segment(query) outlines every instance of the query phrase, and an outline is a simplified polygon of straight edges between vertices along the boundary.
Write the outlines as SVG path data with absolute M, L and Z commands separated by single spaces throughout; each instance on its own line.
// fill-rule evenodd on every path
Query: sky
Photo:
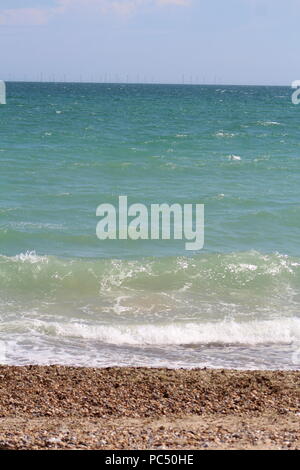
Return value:
M 0 0 L 0 80 L 53 81 L 86 81 L 101 82 L 242 84 L 290 85 L 293 80 L 300 79 L 299 41 L 300 31 L 300 0 Z

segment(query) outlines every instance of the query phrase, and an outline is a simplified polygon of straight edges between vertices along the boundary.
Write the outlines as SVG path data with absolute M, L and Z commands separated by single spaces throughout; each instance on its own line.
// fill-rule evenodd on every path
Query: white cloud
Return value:
M 191 1 L 189 0 L 156 0 L 156 3 L 160 5 L 173 5 L 182 6 L 186 6 L 190 5 Z
M 148 2 L 143 0 L 128 0 L 124 1 L 116 0 L 112 0 L 107 7 L 107 10 L 111 9 L 114 12 L 122 16 L 127 16 L 135 12 L 139 7 Z
M 127 16 L 136 12 L 143 6 L 150 6 L 155 7 L 160 6 L 189 6 L 192 0 L 55 0 L 53 7 L 43 8 L 20 8 L 0 10 L 0 25 L 16 26 L 23 25 L 42 25 L 47 23 L 54 16 L 66 14 L 71 11 L 92 12 L 103 14 L 113 12 L 122 16 Z
M 21 26 L 28 25 L 42 25 L 48 22 L 49 16 L 49 11 L 45 9 L 33 8 L 20 8 L 18 9 L 12 9 L 0 10 L 0 25 L 9 25 L 7 26 L 17 25 Z

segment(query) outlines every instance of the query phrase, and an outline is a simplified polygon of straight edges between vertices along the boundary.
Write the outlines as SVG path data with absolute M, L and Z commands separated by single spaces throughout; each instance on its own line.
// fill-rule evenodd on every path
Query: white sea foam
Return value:
M 228 132 L 221 131 L 217 132 L 215 135 L 218 137 L 232 138 L 233 137 L 237 134 Z
M 259 320 L 238 322 L 234 321 L 226 321 L 199 323 L 182 323 L 132 325 L 92 325 L 81 323 L 55 323 L 35 322 L 32 326 L 32 330 L 46 331 L 50 334 L 63 337 L 74 337 L 91 340 L 97 340 L 105 343 L 119 345 L 159 346 L 182 345 L 242 345 L 248 346 L 280 344 L 298 344 L 300 340 L 300 318 L 291 318 L 260 321 Z
M 20 262 L 26 263 L 26 262 L 31 264 L 42 263 L 48 263 L 49 259 L 47 256 L 38 256 L 35 251 L 30 251 L 32 252 L 27 251 L 26 253 L 22 253 L 12 258 L 11 259 L 16 262 L 22 261 Z
M 260 121 L 257 123 L 263 126 L 279 126 L 282 124 L 276 121 Z

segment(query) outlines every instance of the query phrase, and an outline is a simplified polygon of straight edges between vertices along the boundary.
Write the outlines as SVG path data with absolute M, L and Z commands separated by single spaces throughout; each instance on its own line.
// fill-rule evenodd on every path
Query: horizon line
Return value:
M 126 82 L 120 81 L 94 81 L 76 80 L 72 81 L 66 80 L 30 80 L 19 79 L 15 80 L 1 80 L 7 83 L 25 83 L 48 84 L 80 84 L 115 85 L 150 85 L 183 86 L 231 86 L 252 87 L 283 87 L 290 88 L 292 85 L 280 84 L 246 84 L 248 83 L 243 84 L 227 83 L 228 84 L 220 83 L 192 83 L 186 82 L 182 83 L 178 82 L 165 82 L 155 81 L 151 82 L 125 81 Z

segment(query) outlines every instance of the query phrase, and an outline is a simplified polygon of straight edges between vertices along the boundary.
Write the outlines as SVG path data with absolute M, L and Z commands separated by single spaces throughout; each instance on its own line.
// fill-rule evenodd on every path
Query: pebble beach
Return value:
M 300 373 L 296 371 L 245 371 L 200 369 L 186 370 L 139 368 L 82 368 L 59 366 L 28 366 L 24 367 L 2 366 L 0 370 L 0 449 L 14 450 L 21 449 L 33 450 L 44 449 L 112 449 L 116 450 L 173 449 L 300 449 Z

